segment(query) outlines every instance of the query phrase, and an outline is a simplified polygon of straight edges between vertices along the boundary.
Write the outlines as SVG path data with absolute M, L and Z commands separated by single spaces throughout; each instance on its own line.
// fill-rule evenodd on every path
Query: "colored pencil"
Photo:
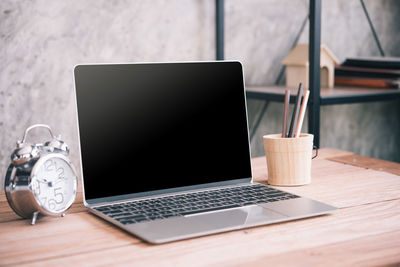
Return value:
M 290 90 L 286 90 L 285 93 L 284 111 L 283 123 L 282 132 L 282 138 L 286 138 L 287 136 L 287 121 L 289 105 L 290 97 Z
M 299 111 L 300 107 L 300 104 L 303 92 L 303 85 L 301 82 L 299 85 L 298 92 L 297 94 L 295 107 L 292 115 L 291 122 L 289 130 L 289 134 L 288 137 L 294 137 L 295 132 L 298 120 Z
M 295 138 L 299 137 L 300 135 L 301 130 L 304 118 L 307 105 L 309 97 L 310 91 L 308 90 L 307 89 L 304 93 L 303 99 L 299 116 L 299 120 L 297 126 L 295 134 Z

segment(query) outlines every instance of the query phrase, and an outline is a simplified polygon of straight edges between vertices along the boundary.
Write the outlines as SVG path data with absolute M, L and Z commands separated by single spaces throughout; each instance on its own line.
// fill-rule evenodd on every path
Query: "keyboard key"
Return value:
M 108 211 L 112 210 L 108 207 L 99 207 L 94 209 L 97 210 L 101 212 Z
M 224 209 L 240 207 L 240 205 L 231 205 L 229 206 L 221 207 L 205 209 L 197 210 L 199 209 L 183 212 L 180 214 L 184 215 L 188 215 L 197 213 L 201 213 L 206 212 L 219 210 Z
M 134 220 L 137 222 L 149 221 L 149 219 L 145 217 L 141 217 Z
M 102 212 L 108 215 L 117 214 L 117 213 L 121 213 L 124 212 L 120 209 L 112 209 L 110 210 Z
M 166 218 L 175 217 L 179 215 L 175 214 L 162 214 L 163 217 Z
M 110 217 L 115 218 L 130 216 L 133 214 L 131 213 L 119 213 L 115 214 L 109 215 Z
M 133 220 L 137 221 L 140 220 L 144 219 L 142 220 L 147 220 L 147 218 L 143 215 L 128 215 L 130 216 L 120 217 L 116 219 L 119 221 L 129 220 Z
M 151 220 L 155 220 L 162 219 L 165 217 L 159 216 L 154 216 L 150 217 L 151 216 L 147 217 Z
M 122 220 L 124 221 L 121 221 L 119 222 L 125 225 L 128 224 L 131 224 L 135 222 L 132 220 Z

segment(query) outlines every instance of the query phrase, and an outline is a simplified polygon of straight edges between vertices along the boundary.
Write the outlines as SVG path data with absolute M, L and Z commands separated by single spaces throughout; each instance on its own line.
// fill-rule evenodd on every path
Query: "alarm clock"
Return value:
M 17 146 L 11 156 L 11 161 L 6 174 L 4 187 L 8 203 L 15 213 L 24 218 L 32 219 L 31 224 L 35 224 L 38 215 L 60 216 L 64 216 L 64 212 L 71 206 L 75 199 L 77 190 L 77 177 L 75 169 L 68 157 L 69 151 L 67 144 L 58 137 L 54 136 L 50 127 L 44 124 L 36 124 L 27 128 L 21 141 L 17 141 Z M 52 139 L 44 143 L 30 143 L 26 142 L 26 138 L 30 130 L 36 128 L 46 128 L 49 132 Z

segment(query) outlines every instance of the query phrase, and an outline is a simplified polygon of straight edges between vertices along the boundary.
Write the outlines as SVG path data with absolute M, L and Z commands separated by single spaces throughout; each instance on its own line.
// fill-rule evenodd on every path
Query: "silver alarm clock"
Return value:
M 13 152 L 11 156 L 11 161 L 5 179 L 5 191 L 8 202 L 11 207 L 20 217 L 32 219 L 31 223 L 34 224 L 39 214 L 54 216 L 64 216 L 64 212 L 71 206 L 75 199 L 77 190 L 77 179 L 76 172 L 70 160 L 68 159 L 69 149 L 65 142 L 54 136 L 49 126 L 44 124 L 36 124 L 27 128 L 21 141 L 17 141 L 17 147 Z M 46 128 L 49 132 L 51 136 L 51 140 L 43 144 L 38 143 L 34 144 L 26 142 L 26 138 L 29 131 L 39 127 Z

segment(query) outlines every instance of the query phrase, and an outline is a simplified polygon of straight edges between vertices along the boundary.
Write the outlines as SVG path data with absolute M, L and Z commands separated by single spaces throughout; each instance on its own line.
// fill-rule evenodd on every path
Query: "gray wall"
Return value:
M 72 70 L 75 64 L 85 62 L 132 62 L 155 61 L 210 60 L 215 58 L 215 35 L 214 28 L 215 12 L 213 0 L 198 1 L 194 0 L 118 1 L 99 0 L 77 1 L 13 1 L 1 0 L 0 8 L 0 183 L 3 178 L 16 140 L 20 139 L 26 127 L 32 124 L 41 122 L 51 125 L 56 133 L 60 133 L 71 148 L 71 159 L 80 170 L 75 108 L 74 104 Z M 273 84 L 280 70 L 280 62 L 287 53 L 308 11 L 308 1 L 270 0 L 226 0 L 226 59 L 240 59 L 244 64 L 247 85 L 262 85 Z M 321 145 L 345 149 L 365 155 L 400 161 L 399 146 L 399 101 L 389 101 L 381 103 L 346 105 L 323 107 L 322 112 Z M 358 0 L 324 0 L 323 4 L 322 41 L 327 44 L 341 60 L 349 56 L 364 56 L 379 55 Z M 375 1 L 366 1 L 386 54 L 393 56 L 400 56 L 399 46 L 400 42 L 399 25 L 400 11 L 399 4 L 395 0 Z M 252 144 L 252 156 L 264 155 L 261 138 L 263 134 L 279 132 L 282 106 L 279 102 L 270 104 Z M 263 103 L 256 100 L 249 100 L 249 122 L 251 127 Z M 35 131 L 31 141 L 46 140 L 45 132 Z M 308 42 L 307 26 L 299 42 Z

